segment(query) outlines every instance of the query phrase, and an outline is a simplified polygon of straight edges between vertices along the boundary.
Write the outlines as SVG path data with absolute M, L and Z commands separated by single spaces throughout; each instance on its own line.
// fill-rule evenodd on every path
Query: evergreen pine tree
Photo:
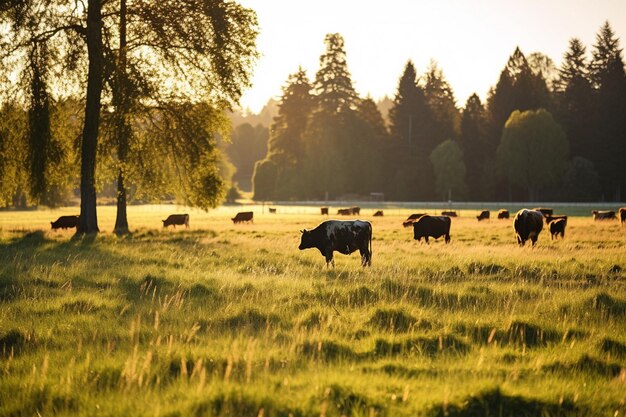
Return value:
M 433 137 L 430 144 L 433 148 L 426 151 L 432 151 L 436 145 L 444 141 L 450 139 L 457 139 L 459 131 L 460 115 L 456 105 L 453 90 L 443 75 L 442 71 L 437 65 L 436 61 L 432 61 L 427 72 L 424 92 L 433 120 Z
M 325 53 L 320 57 L 320 68 L 316 74 L 315 85 L 315 93 L 318 100 L 319 109 L 333 114 L 355 106 L 358 100 L 358 95 L 354 89 L 349 71 L 348 72 L 347 61 L 343 37 L 337 33 L 326 35 L 325 39 L 326 49 Z
M 601 177 L 603 191 L 605 198 L 620 201 L 626 185 L 626 77 L 622 52 L 619 42 L 608 22 L 602 26 L 596 37 L 590 69 L 590 78 L 596 95 L 595 128 L 595 142 L 592 147 L 597 151 L 593 161 Z
M 469 189 L 469 198 L 474 200 L 482 198 L 484 190 L 482 184 L 483 175 L 484 169 L 486 141 L 485 134 L 485 111 L 480 99 L 475 93 L 468 98 L 462 114 L 459 143 L 463 153 L 466 169 L 466 182 Z
M 592 160 L 594 153 L 592 140 L 594 136 L 593 127 L 593 101 L 592 90 L 588 75 L 586 57 L 586 49 L 579 39 L 570 39 L 568 51 L 564 54 L 564 61 L 559 71 L 559 76 L 555 84 L 558 109 L 557 116 L 565 131 L 570 145 L 570 152 L 573 157 L 577 156 Z

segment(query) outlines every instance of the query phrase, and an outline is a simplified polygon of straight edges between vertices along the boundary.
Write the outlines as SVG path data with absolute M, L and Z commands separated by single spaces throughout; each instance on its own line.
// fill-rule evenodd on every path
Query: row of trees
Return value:
M 526 56 L 517 48 L 509 59 L 496 84 L 489 92 L 486 104 L 475 94 L 468 99 L 462 111 L 456 107 L 453 90 L 434 61 L 420 78 L 410 60 L 402 72 L 386 125 L 372 98 L 359 98 L 352 86 L 342 37 L 338 34 L 326 35 L 326 47 L 315 80 L 311 82 L 302 69 L 289 77 L 280 100 L 278 114 L 273 123 L 266 157 L 255 165 L 254 196 L 258 200 L 337 197 L 348 194 L 366 195 L 373 191 L 382 192 L 391 200 L 467 199 L 474 200 L 525 200 L 546 199 L 583 200 L 620 200 L 626 181 L 626 81 L 622 52 L 618 40 L 607 21 L 599 31 L 589 61 L 584 44 L 572 38 L 561 67 L 557 69 L 549 58 L 539 53 Z
M 250 85 L 251 66 L 257 56 L 255 43 L 258 32 L 255 12 L 232 1 L 194 0 L 185 1 L 95 0 L 68 2 L 60 0 L 31 1 L 9 0 L 0 4 L 0 126 L 0 201 L 5 204 L 28 200 L 32 203 L 53 204 L 80 172 L 81 204 L 79 234 L 97 232 L 96 187 L 115 179 L 117 206 L 116 233 L 128 233 L 126 207 L 129 190 L 139 197 L 156 198 L 175 194 L 191 205 L 206 208 L 215 206 L 225 193 L 215 138 L 217 132 L 227 136 L 229 124 L 224 112 L 238 102 L 244 88 Z

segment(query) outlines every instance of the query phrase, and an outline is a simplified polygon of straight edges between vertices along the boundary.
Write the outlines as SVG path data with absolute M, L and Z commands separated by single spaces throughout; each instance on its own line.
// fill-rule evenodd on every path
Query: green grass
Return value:
M 76 213 L 72 208 L 50 211 L 0 212 L 0 416 L 58 415 L 87 416 L 375 416 L 624 416 L 626 407 L 626 230 L 616 222 L 594 222 L 588 217 L 570 217 L 565 240 L 552 241 L 544 230 L 535 249 L 516 247 L 511 220 L 477 222 L 470 210 L 452 220 L 451 245 L 439 239 L 428 245 L 412 240 L 412 230 L 400 224 L 412 210 L 385 210 L 385 218 L 372 218 L 373 209 L 362 210 L 361 218 L 373 221 L 373 267 L 361 269 L 358 255 L 335 255 L 336 269 L 326 269 L 323 257 L 315 250 L 297 251 L 301 229 L 313 227 L 323 220 L 314 207 L 280 207 L 277 215 L 262 214 L 257 207 L 254 224 L 234 226 L 229 220 L 239 208 L 226 206 L 208 213 L 172 206 L 135 206 L 128 208 L 133 235 L 120 239 L 111 234 L 115 208 L 99 208 L 101 234 L 94 239 L 73 239 L 71 231 L 49 231 L 49 222 L 59 215 Z M 169 212 L 190 212 L 190 230 L 163 230 L 159 223 Z

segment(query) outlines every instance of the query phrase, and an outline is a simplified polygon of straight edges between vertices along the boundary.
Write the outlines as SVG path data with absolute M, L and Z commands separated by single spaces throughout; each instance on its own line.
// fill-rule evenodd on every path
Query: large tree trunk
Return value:
M 88 5 L 86 34 L 89 62 L 84 126 L 82 135 L 81 158 L 81 200 L 80 219 L 76 234 L 95 233 L 99 232 L 97 220 L 95 178 L 96 155 L 103 80 L 103 55 L 102 32 L 101 0 L 89 0 Z
M 115 101 L 116 109 L 116 124 L 115 131 L 118 147 L 118 152 L 119 168 L 117 186 L 117 211 L 114 232 L 119 235 L 129 234 L 129 230 L 127 216 L 127 196 L 125 182 L 125 169 L 127 161 L 129 142 L 130 128 L 128 124 L 127 117 L 130 107 L 129 96 L 127 87 L 126 66 L 126 0 L 120 0 L 120 48 L 117 67 L 117 90 L 112 93 L 118 96 Z

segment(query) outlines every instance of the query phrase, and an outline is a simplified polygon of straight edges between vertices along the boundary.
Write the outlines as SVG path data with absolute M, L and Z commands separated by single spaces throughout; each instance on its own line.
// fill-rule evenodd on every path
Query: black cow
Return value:
M 625 226 L 624 225 L 626 222 L 626 207 L 623 207 L 619 209 L 619 214 L 621 226 Z
M 508 219 L 510 218 L 510 214 L 508 210 L 502 209 L 500 210 L 499 211 L 497 217 L 499 219 Z
M 380 210 L 376 211 L 373 215 L 375 217 L 383 217 L 383 215 L 384 215 L 382 210 Z
M 480 221 L 485 219 L 489 219 L 490 217 L 490 213 L 488 210 L 484 210 L 477 216 L 476 217 L 478 221 Z
M 514 220 L 514 228 L 519 246 L 524 246 L 526 241 L 530 239 L 533 246 L 535 245 L 539 235 L 542 230 L 544 218 L 542 212 L 527 209 L 518 210 Z
M 617 219 L 616 215 L 614 211 L 601 211 L 593 210 L 592 213 L 593 218 L 595 221 L 604 220 L 613 220 Z
M 565 215 L 565 218 L 560 218 L 551 220 L 549 224 L 549 228 L 551 235 L 551 239 L 556 239 L 560 233 L 562 240 L 564 237 L 565 230 L 567 223 L 567 218 Z
M 71 215 L 67 216 L 61 216 L 55 221 L 51 223 L 51 229 L 54 230 L 61 228 L 61 229 L 74 228 L 78 226 L 79 216 L 75 215 Z
M 441 215 L 444 216 L 453 217 L 457 217 L 457 215 L 456 211 L 442 211 Z
M 246 222 L 253 222 L 253 212 L 238 212 L 234 218 L 231 218 L 234 224 Z
M 356 206 L 352 206 L 354 207 L 350 207 L 351 214 L 356 215 L 360 215 L 360 207 Z
M 327 207 L 322 207 L 320 208 L 321 212 L 321 215 L 328 215 L 329 213 L 329 208 Z
M 370 222 L 358 220 L 350 221 L 328 220 L 323 222 L 315 228 L 311 230 L 302 229 L 301 242 L 298 249 L 317 248 L 326 260 L 326 265 L 332 264 L 334 268 L 333 251 L 348 255 L 359 249 L 363 266 L 371 266 L 372 250 L 372 227 Z
M 422 237 L 425 238 L 425 242 L 429 244 L 429 237 L 438 238 L 444 235 L 446 244 L 450 242 L 450 232 L 451 218 L 447 216 L 437 216 L 423 215 L 413 223 L 414 239 L 420 241 Z
M 553 214 L 553 209 L 551 208 L 547 208 L 537 207 L 539 208 L 535 208 L 531 209 L 534 211 L 538 211 L 542 213 L 542 215 L 547 216 L 552 216 Z
M 178 225 L 185 225 L 186 228 L 189 228 L 189 215 L 187 214 L 172 214 L 174 215 L 169 215 L 167 219 L 161 221 L 163 222 L 163 227 L 167 227 L 171 225 L 175 228 L 177 224 Z
M 345 208 L 343 209 L 338 209 L 337 214 L 339 215 L 343 215 L 348 216 L 352 214 L 352 209 L 350 208 Z

